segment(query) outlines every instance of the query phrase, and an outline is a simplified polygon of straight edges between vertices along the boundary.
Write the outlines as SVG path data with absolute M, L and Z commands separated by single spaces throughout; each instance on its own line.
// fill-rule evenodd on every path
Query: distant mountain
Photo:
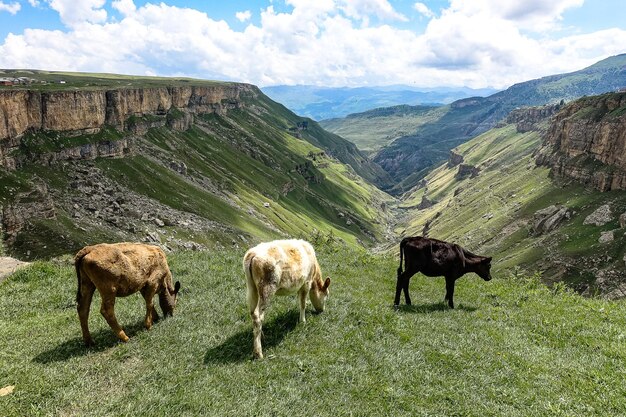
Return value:
M 339 88 L 321 87 L 306 85 L 290 86 L 283 85 L 262 88 L 263 92 L 274 100 L 281 103 L 297 114 L 318 120 L 343 117 L 351 113 L 355 113 L 377 108 L 404 104 L 415 105 L 440 105 L 450 103 L 456 100 L 473 96 L 485 96 L 493 93 L 498 90 L 490 89 L 473 89 L 465 87 L 453 88 L 443 87 L 439 88 L 423 89 L 402 85 L 371 87 L 347 88 L 348 87 Z
M 423 123 L 423 117 L 417 119 L 414 132 L 396 140 L 377 154 L 374 160 L 388 172 L 396 182 L 395 192 L 401 192 L 409 189 L 416 184 L 437 164 L 445 159 L 450 149 L 492 128 L 516 107 L 540 105 L 557 102 L 561 100 L 569 101 L 582 96 L 599 94 L 623 89 L 626 85 L 626 53 L 608 58 L 582 70 L 565 74 L 549 76 L 513 85 L 507 89 L 487 97 L 475 97 L 458 100 L 441 109 L 437 109 L 438 115 L 427 122 Z M 355 119 L 346 118 L 345 124 L 355 123 Z M 337 133 L 340 129 L 336 125 L 332 127 L 326 126 Z M 378 123 L 387 123 L 383 116 Z
M 583 70 L 568 74 L 551 76 L 514 85 L 506 90 L 485 98 L 477 97 L 463 99 L 446 106 L 438 107 L 410 106 L 393 106 L 349 115 L 344 118 L 325 120 L 321 122 L 323 127 L 355 143 L 361 150 L 380 153 L 374 159 L 394 177 L 396 184 L 395 192 L 401 192 L 409 188 L 426 175 L 433 166 L 446 158 L 451 148 L 491 128 L 514 108 L 572 99 L 576 97 L 620 89 L 626 85 L 626 54 L 606 59 Z

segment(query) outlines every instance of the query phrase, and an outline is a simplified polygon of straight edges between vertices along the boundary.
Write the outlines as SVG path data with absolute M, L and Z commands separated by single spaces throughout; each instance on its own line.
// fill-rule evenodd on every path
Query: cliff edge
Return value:
M 570 178 L 601 191 L 618 190 L 626 190 L 626 91 L 583 98 L 566 105 L 554 118 L 545 136 L 544 144 L 536 153 L 536 164 L 551 167 L 553 175 L 564 178 Z

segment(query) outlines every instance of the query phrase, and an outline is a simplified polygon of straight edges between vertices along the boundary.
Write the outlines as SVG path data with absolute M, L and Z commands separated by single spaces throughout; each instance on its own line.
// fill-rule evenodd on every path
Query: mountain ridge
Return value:
M 28 86 L 0 88 L 0 118 L 3 129 L 0 136 L 0 202 L 6 251 L 27 259 L 47 257 L 77 250 L 80 246 L 100 241 L 143 240 L 170 248 L 199 248 L 230 245 L 286 236 L 341 240 L 350 245 L 372 245 L 382 236 L 385 203 L 390 198 L 361 177 L 386 174 L 375 167 L 349 142 L 320 128 L 314 121 L 296 115 L 264 95 L 257 87 L 245 84 L 209 82 L 198 85 L 169 85 L 168 79 L 106 77 L 63 74 L 64 84 L 39 83 Z M 60 75 L 45 73 L 54 80 Z
M 489 88 L 473 89 L 466 87 L 455 88 L 451 87 L 420 88 L 402 85 L 390 86 L 358 87 L 320 87 L 309 85 L 302 85 L 290 86 L 283 85 L 264 87 L 261 89 L 273 99 L 282 103 L 296 113 L 317 120 L 321 120 L 346 116 L 351 113 L 364 111 L 385 106 L 399 105 L 404 104 L 436 106 L 449 103 L 463 97 L 491 94 L 498 90 Z
M 400 134 L 411 128 L 413 132 L 400 136 L 394 134 L 393 129 L 388 129 L 393 134 L 380 139 L 385 143 L 392 142 L 381 149 L 374 155 L 373 160 L 389 173 L 397 184 L 387 191 L 399 194 L 415 186 L 427 172 L 437 164 L 447 158 L 449 150 L 497 125 L 510 111 L 518 107 L 533 106 L 572 100 L 581 96 L 598 94 L 617 90 L 626 86 L 626 54 L 620 54 L 603 60 L 586 68 L 569 73 L 553 75 L 515 84 L 507 89 L 486 97 L 474 97 L 458 100 L 448 105 L 434 109 L 411 122 L 406 124 Z M 356 124 L 353 133 L 349 125 L 358 121 L 359 117 L 347 117 L 343 123 L 324 124 L 332 131 L 341 131 L 344 138 L 355 140 L 358 146 L 362 130 L 370 128 L 371 124 Z M 366 137 L 368 150 L 377 139 L 373 137 Z M 385 123 L 383 117 L 375 122 L 379 124 Z

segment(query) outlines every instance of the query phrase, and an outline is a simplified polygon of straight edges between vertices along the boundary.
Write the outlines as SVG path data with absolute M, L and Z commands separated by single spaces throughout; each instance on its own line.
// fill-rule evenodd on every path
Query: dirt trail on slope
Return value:
M 31 263 L 20 261 L 16 259 L 9 257 L 0 257 L 0 283 L 5 280 L 5 279 L 19 268 L 29 265 Z

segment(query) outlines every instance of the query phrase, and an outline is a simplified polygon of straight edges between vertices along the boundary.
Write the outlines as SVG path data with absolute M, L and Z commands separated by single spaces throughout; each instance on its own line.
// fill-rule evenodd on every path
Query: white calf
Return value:
M 273 294 L 284 295 L 298 293 L 299 297 L 300 317 L 300 322 L 305 322 L 306 299 L 308 294 L 316 311 L 320 312 L 324 310 L 326 298 L 329 294 L 330 277 L 322 281 L 321 271 L 312 246 L 308 242 L 301 240 L 279 240 L 260 244 L 246 252 L 243 261 L 243 266 L 247 279 L 247 297 L 250 314 L 253 322 L 253 355 L 260 360 L 263 356 L 261 343 L 262 325 L 265 311 Z

